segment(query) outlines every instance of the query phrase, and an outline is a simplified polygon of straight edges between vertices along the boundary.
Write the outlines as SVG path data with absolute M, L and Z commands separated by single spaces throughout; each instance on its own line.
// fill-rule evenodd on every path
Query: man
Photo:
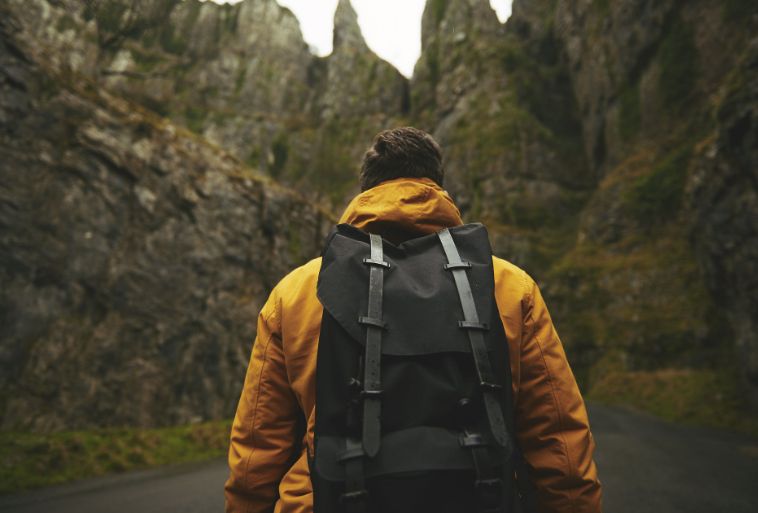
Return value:
M 232 431 L 229 461 L 231 472 L 225 487 L 227 512 L 243 513 L 284 512 L 312 513 L 314 507 L 308 459 L 314 455 L 315 391 L 316 359 L 323 308 L 315 293 L 322 258 L 317 258 L 290 273 L 277 285 L 259 315 L 257 335 Z M 598 513 L 601 509 L 601 491 L 593 458 L 594 446 L 584 403 L 537 285 L 524 271 L 499 258 L 493 257 L 496 305 L 505 330 L 511 367 L 516 441 L 526 463 L 537 512 Z M 408 127 L 379 132 L 363 159 L 360 181 L 362 192 L 352 200 L 340 220 L 395 244 L 462 224 L 460 213 L 444 189 L 441 150 L 430 134 Z

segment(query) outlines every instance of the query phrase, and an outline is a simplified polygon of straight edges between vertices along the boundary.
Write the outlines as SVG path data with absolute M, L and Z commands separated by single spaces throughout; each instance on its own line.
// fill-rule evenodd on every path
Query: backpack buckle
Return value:
M 353 503 L 365 500 L 369 493 L 365 490 L 357 490 L 359 491 L 346 492 L 340 495 L 338 500 L 340 504 L 347 503 Z
M 357 393 L 361 392 L 363 387 L 361 381 L 354 377 L 352 377 L 348 380 L 347 385 L 347 387 L 349 391 L 353 393 Z
M 475 488 L 491 488 L 503 485 L 501 478 L 494 478 L 492 479 L 481 479 L 475 480 Z
M 371 258 L 365 258 L 361 261 L 365 264 L 371 266 L 383 267 L 388 269 L 392 266 L 387 262 L 382 260 L 378 260 Z
M 467 261 L 461 261 L 459 262 L 453 262 L 444 264 L 443 267 L 445 270 L 468 269 L 472 268 L 471 262 Z
M 374 328 L 386 329 L 387 326 L 385 322 L 381 319 L 376 318 L 367 316 L 360 316 L 358 319 L 358 323 L 362 325 L 376 327 Z
M 484 438 L 481 433 L 471 432 L 465 431 L 459 435 L 459 443 L 461 447 L 466 448 L 481 447 L 487 445 Z
M 459 328 L 469 330 L 488 331 L 489 327 L 487 323 L 483 323 L 472 321 L 463 320 L 458 322 Z
M 477 479 L 474 483 L 478 498 L 479 507 L 477 511 L 480 513 L 505 513 L 502 505 L 503 501 L 503 481 L 499 478 L 492 478 L 490 479 Z
M 497 392 L 501 390 L 502 390 L 502 386 L 498 384 L 485 381 L 480 381 L 479 385 L 484 391 L 489 392 Z

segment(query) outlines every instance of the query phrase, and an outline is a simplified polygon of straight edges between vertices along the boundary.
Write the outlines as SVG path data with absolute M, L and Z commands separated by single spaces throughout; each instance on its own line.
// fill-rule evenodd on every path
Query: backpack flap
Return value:
M 452 276 L 444 268 L 447 260 L 436 233 L 403 242 L 397 246 L 385 241 L 383 258 L 391 265 L 384 273 L 384 316 L 389 322 L 382 341 L 382 353 L 386 355 L 408 356 L 450 352 L 470 353 L 471 349 L 466 333 L 458 325 L 463 316 Z M 369 269 L 361 262 L 369 252 L 368 234 L 349 225 L 340 224 L 331 235 L 323 256 L 317 291 L 318 297 L 325 309 L 358 344 L 365 344 L 365 329 L 357 320 L 367 310 L 368 280 Z M 450 229 L 463 259 L 472 265 L 467 271 L 478 310 L 482 319 L 490 319 L 494 286 L 491 251 L 486 230 L 482 224 L 469 224 Z M 420 323 L 418 319 L 437 319 L 432 323 Z
M 375 458 L 367 459 L 364 472 L 367 478 L 404 473 L 437 470 L 473 470 L 473 463 L 469 451 L 461 445 L 459 432 L 433 426 L 419 426 L 389 433 L 382 439 L 382 448 Z M 319 446 L 316 452 L 315 468 L 320 476 L 328 480 L 337 482 L 345 480 L 345 466 L 341 459 L 345 451 L 345 438 L 336 436 L 320 436 L 318 442 Z

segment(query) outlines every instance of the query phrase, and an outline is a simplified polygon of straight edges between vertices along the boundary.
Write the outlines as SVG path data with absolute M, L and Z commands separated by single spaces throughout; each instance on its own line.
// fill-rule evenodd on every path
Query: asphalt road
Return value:
M 758 513 L 758 440 L 726 432 L 673 425 L 645 415 L 598 405 L 590 405 L 590 415 L 594 434 L 598 447 L 596 458 L 604 488 L 604 513 Z M 19 495 L 0 497 L 0 511 L 14 513 L 209 513 L 223 511 L 222 487 L 226 476 L 225 462 L 219 460 L 196 465 L 154 470 L 96 479 Z

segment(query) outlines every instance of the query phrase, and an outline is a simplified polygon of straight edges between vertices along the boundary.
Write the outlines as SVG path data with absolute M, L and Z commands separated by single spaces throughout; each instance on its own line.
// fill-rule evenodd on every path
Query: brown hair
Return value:
M 439 185 L 443 185 L 444 173 L 441 150 L 439 145 L 430 134 L 412 127 L 402 127 L 383 131 L 376 135 L 371 146 L 364 155 L 360 175 L 361 192 L 371 188 L 382 182 L 393 179 L 405 177 L 414 178 L 430 178 Z

